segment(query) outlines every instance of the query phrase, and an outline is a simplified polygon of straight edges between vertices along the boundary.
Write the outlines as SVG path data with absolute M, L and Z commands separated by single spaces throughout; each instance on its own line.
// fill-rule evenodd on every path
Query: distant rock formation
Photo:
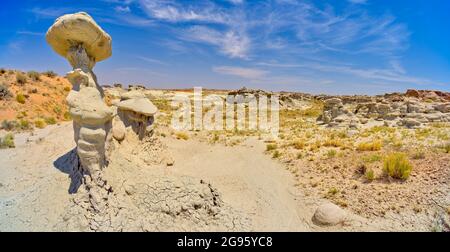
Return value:
M 409 90 L 404 94 L 396 93 L 373 97 L 365 96 L 347 96 L 321 97 L 324 101 L 325 105 L 322 114 L 316 119 L 319 123 L 327 125 L 331 127 L 343 127 L 356 128 L 372 120 L 383 122 L 387 126 L 403 126 L 409 128 L 416 128 L 428 123 L 437 122 L 450 122 L 450 108 L 449 93 L 435 91 Z

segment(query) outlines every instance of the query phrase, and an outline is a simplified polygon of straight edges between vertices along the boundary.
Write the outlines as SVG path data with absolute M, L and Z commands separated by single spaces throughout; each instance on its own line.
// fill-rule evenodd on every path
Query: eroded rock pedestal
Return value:
M 47 41 L 56 52 L 68 60 L 74 69 L 66 75 L 73 87 L 66 99 L 73 119 L 74 137 L 77 146 L 75 151 L 71 151 L 65 162 L 72 172 L 71 176 L 72 182 L 70 192 L 75 193 L 72 202 L 62 220 L 55 228 L 59 230 L 82 231 L 142 231 L 207 230 L 211 231 L 248 230 L 249 224 L 247 220 L 222 202 L 220 195 L 212 186 L 200 179 L 184 177 L 161 178 L 145 169 L 157 164 L 165 163 L 169 166 L 174 162 L 168 154 L 165 145 L 154 136 L 154 122 L 157 109 L 143 93 L 135 90 L 124 94 L 110 106 L 105 103 L 104 94 L 92 70 L 96 63 L 111 56 L 111 37 L 102 30 L 88 14 L 82 12 L 62 16 L 50 27 L 46 35 Z
M 77 13 L 65 15 L 57 19 L 49 29 L 46 35 L 47 41 L 57 53 L 66 58 L 74 69 L 66 75 L 73 87 L 66 99 L 69 107 L 69 111 L 73 119 L 74 133 L 74 139 L 77 145 L 76 152 L 78 160 L 77 165 L 74 169 L 73 180 L 79 180 L 78 183 L 85 185 L 90 197 L 91 205 L 95 211 L 100 212 L 104 210 L 110 189 L 102 175 L 102 171 L 108 161 L 105 155 L 107 138 L 112 126 L 111 121 L 113 117 L 113 109 L 106 105 L 102 88 L 98 85 L 96 77 L 92 70 L 96 62 L 106 59 L 111 56 L 111 37 L 102 30 L 87 13 Z

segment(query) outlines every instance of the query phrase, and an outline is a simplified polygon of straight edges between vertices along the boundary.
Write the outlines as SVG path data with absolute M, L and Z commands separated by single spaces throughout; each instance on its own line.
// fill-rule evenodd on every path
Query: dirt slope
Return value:
M 32 73 L 28 74 L 20 71 L 12 70 L 0 70 L 0 84 L 8 95 L 4 96 L 0 95 L 0 122 L 8 121 L 9 122 L 15 122 L 12 130 L 26 130 L 34 127 L 39 128 L 65 120 L 70 120 L 66 105 L 65 98 L 71 89 L 71 85 L 66 78 L 59 76 L 54 76 L 50 74 Z M 17 80 L 22 78 L 22 83 Z

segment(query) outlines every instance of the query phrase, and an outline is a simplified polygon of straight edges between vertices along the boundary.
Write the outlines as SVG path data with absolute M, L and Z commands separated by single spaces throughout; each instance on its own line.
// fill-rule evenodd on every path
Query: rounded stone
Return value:
M 112 131 L 114 139 L 115 139 L 120 142 L 121 140 L 122 142 L 125 138 L 126 133 L 126 129 L 122 122 L 118 124 L 113 126 Z
M 331 203 L 327 203 L 320 205 L 316 210 L 313 217 L 313 221 L 318 224 L 321 225 L 333 226 L 342 223 L 346 220 L 347 215 L 346 212 L 336 205 Z

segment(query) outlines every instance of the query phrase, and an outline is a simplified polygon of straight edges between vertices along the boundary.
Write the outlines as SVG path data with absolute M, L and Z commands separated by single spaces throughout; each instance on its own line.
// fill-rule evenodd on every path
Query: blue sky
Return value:
M 386 92 L 404 91 L 408 88 L 450 90 L 450 1 L 444 0 L 340 0 L 320 1 L 288 0 L 199 0 L 195 1 L 155 0 L 64 0 L 3 0 L 0 12 L 0 67 L 43 71 L 51 69 L 61 74 L 68 72 L 70 67 L 67 61 L 54 53 L 45 41 L 45 32 L 57 17 L 63 14 L 86 10 L 113 38 L 113 57 L 98 63 L 94 69 L 101 83 L 143 84 L 149 87 L 164 88 L 201 87 L 234 89 L 242 86 L 265 89 L 334 94 L 378 94 Z

